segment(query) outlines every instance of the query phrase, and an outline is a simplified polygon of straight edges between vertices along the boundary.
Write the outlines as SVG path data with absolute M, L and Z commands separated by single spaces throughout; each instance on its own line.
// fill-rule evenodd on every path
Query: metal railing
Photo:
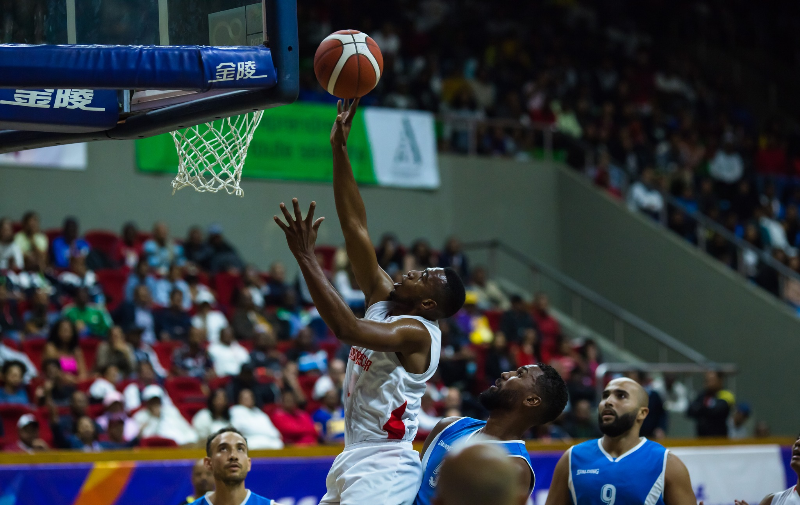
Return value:
M 443 126 L 445 139 L 450 141 L 459 134 L 463 135 L 463 145 L 456 146 L 453 150 L 471 155 L 479 155 L 480 135 L 486 131 L 498 128 L 508 131 L 523 133 L 541 134 L 542 138 L 540 145 L 548 160 L 552 160 L 555 129 L 554 125 L 543 123 L 536 123 L 524 124 L 517 120 L 494 118 L 482 118 L 460 115 L 453 113 L 442 113 L 436 116 L 436 120 Z M 519 150 L 527 150 L 538 146 L 534 138 L 527 139 L 519 146 Z
M 595 373 L 595 385 L 597 393 L 597 399 L 601 398 L 605 385 L 604 379 L 607 374 L 612 373 L 623 373 L 636 371 L 649 373 L 700 374 L 709 371 L 717 371 L 728 375 L 728 386 L 734 393 L 736 389 L 735 376 L 738 372 L 738 368 L 735 364 L 727 363 L 693 364 L 679 363 L 645 363 L 633 365 L 629 363 L 603 363 L 597 366 Z
M 535 291 L 539 291 L 539 278 L 543 276 L 551 280 L 571 293 L 572 301 L 572 317 L 580 321 L 581 317 L 581 305 L 587 303 L 597 307 L 613 318 L 613 341 L 620 348 L 625 349 L 625 331 L 626 325 L 649 337 L 658 347 L 659 361 L 667 361 L 669 352 L 676 353 L 694 364 L 706 367 L 715 366 L 708 358 L 670 335 L 629 312 L 614 303 L 552 267 L 532 258 L 497 239 L 489 241 L 465 243 L 462 248 L 466 251 L 489 250 L 489 271 L 491 275 L 496 268 L 497 254 L 502 254 L 521 265 L 533 274 Z M 629 369 L 633 365 L 627 364 Z

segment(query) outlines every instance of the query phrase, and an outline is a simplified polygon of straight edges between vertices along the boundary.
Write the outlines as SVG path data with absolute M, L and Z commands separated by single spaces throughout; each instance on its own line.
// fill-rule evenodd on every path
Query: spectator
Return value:
M 327 354 L 324 350 L 319 349 L 309 328 L 303 328 L 298 334 L 294 342 L 294 346 L 286 352 L 286 356 L 289 361 L 297 363 L 299 373 L 305 373 L 313 371 L 324 373 L 327 369 Z
M 85 287 L 81 287 L 76 290 L 74 304 L 64 307 L 63 317 L 74 324 L 78 333 L 81 337 L 93 335 L 91 336 L 105 337 L 108 333 L 113 323 L 109 314 L 103 307 L 90 302 L 90 296 L 88 291 Z
M 284 265 L 280 262 L 275 262 L 270 266 L 269 277 L 264 290 L 264 301 L 265 305 L 270 306 L 280 305 L 284 298 L 286 291 L 290 289 L 285 280 L 286 273 Z
M 313 388 L 312 397 L 315 401 L 319 401 L 331 390 L 335 391 L 339 397 L 342 397 L 344 389 L 344 382 L 346 371 L 346 366 L 345 362 L 339 359 L 333 359 L 330 363 L 327 373 L 319 377 L 316 381 Z
M 664 408 L 670 413 L 674 413 L 684 415 L 687 411 L 689 404 L 688 391 L 685 385 L 679 380 L 675 374 L 664 374 L 662 386 L 658 382 L 654 381 L 654 385 L 660 393 L 664 401 Z
M 254 304 L 257 308 L 262 309 L 264 308 L 264 291 L 266 286 L 257 268 L 253 265 L 249 265 L 245 268 L 243 277 L 244 289 L 250 292 Z
M 247 340 L 251 341 L 256 333 L 264 333 L 270 331 L 272 327 L 265 317 L 257 311 L 249 292 L 245 290 L 238 290 L 234 296 L 236 308 L 231 319 L 231 328 L 237 340 Z
M 136 362 L 136 370 L 140 378 L 142 373 L 138 371 L 141 363 L 147 363 L 153 370 L 156 376 L 163 378 L 167 376 L 167 373 L 161 365 L 155 352 L 151 346 L 143 341 L 142 337 L 144 330 L 136 326 L 131 326 L 125 331 L 126 339 L 133 349 L 134 355 Z
M 478 298 L 477 305 L 480 310 L 508 310 L 511 306 L 508 298 L 494 281 L 489 279 L 486 270 L 483 266 L 478 266 L 473 269 L 468 290 L 475 293 Z
M 22 328 L 22 323 L 19 316 L 18 304 L 9 291 L 2 277 L 0 277 L 0 333 L 1 333 L 15 340 L 22 340 L 24 336 L 19 333 Z
M 283 303 L 275 312 L 274 326 L 277 332 L 278 338 L 283 340 L 296 338 L 300 332 L 308 327 L 312 322 L 311 316 L 298 302 L 295 290 L 290 290 L 285 293 Z M 317 319 L 321 322 L 321 319 Z
M 733 190 L 744 174 L 744 163 L 742 158 L 735 149 L 732 136 L 726 135 L 721 149 L 719 149 L 709 163 L 709 175 L 716 180 L 720 188 L 720 193 L 724 198 L 728 198 L 734 193 Z
M 463 252 L 461 242 L 455 237 L 450 237 L 445 244 L 444 249 L 439 258 L 439 267 L 444 268 L 450 267 L 457 271 L 461 278 L 465 279 L 469 278 L 469 265 L 467 257 Z
M 521 296 L 515 294 L 510 297 L 510 308 L 502 316 L 500 324 L 500 329 L 506 336 L 509 342 L 513 344 L 521 344 L 532 332 L 535 340 L 537 327 L 531 315 L 525 302 Z
M 755 213 L 755 209 L 759 206 L 759 201 L 757 196 L 752 189 L 750 181 L 746 179 L 743 179 L 738 182 L 737 191 L 731 197 L 731 208 L 740 221 L 746 221 L 752 219 Z
M 192 226 L 189 231 L 184 246 L 185 256 L 187 261 L 204 270 L 210 270 L 212 250 L 209 244 L 205 240 L 201 228 L 197 226 Z
M 438 257 L 431 249 L 427 241 L 423 240 L 417 240 L 412 246 L 410 252 L 405 255 L 404 262 L 403 271 L 406 272 L 413 270 L 424 270 L 428 268 L 433 268 L 437 267 L 439 262 Z
M 88 374 L 82 350 L 78 345 L 79 338 L 78 333 L 73 323 L 67 319 L 62 319 L 55 324 L 51 330 L 43 354 L 43 360 L 53 359 L 58 360 L 62 371 L 67 374 L 75 376 L 79 381 L 87 378 Z
M 52 326 L 61 316 L 59 312 L 51 309 L 49 296 L 46 290 L 41 289 L 37 289 L 29 299 L 29 309 L 23 314 L 24 330 L 27 337 L 41 337 L 46 338 Z
M 119 450 L 131 448 L 137 446 L 139 442 L 138 436 L 128 442 L 125 438 L 125 433 L 126 421 L 130 419 L 124 414 L 114 414 L 109 417 L 106 431 L 98 437 L 98 443 L 101 450 Z
M 705 388 L 689 406 L 688 415 L 696 420 L 696 432 L 698 437 L 707 437 L 711 436 L 724 437 L 728 436 L 727 420 L 735 403 L 733 393 L 723 389 L 723 378 L 721 373 L 716 371 L 708 371 L 705 375 Z
M 79 257 L 87 257 L 90 248 L 88 244 L 83 238 L 79 237 L 79 229 L 77 220 L 73 217 L 68 217 L 63 221 L 62 235 L 54 239 L 52 246 L 53 262 L 54 266 L 58 268 L 67 268 L 70 264 L 72 258 Z
M 103 404 L 105 411 L 101 416 L 97 417 L 96 422 L 100 429 L 107 433 L 114 421 L 122 421 L 121 439 L 112 440 L 112 442 L 125 444 L 137 441 L 139 437 L 140 428 L 137 422 L 132 418 L 126 415 L 124 405 L 124 397 L 119 391 L 111 391 L 103 398 Z
M 174 288 L 170 293 L 170 303 L 168 307 L 156 310 L 153 314 L 155 329 L 156 333 L 161 341 L 170 341 L 175 340 L 182 341 L 186 341 L 191 325 L 191 317 L 187 311 L 183 308 L 183 292 L 178 288 Z
M 25 366 L 26 370 L 23 377 L 23 381 L 25 384 L 29 384 L 31 380 L 37 376 L 37 369 L 27 355 L 9 347 L 0 341 L 0 368 L 8 361 L 17 361 L 22 362 Z
M 154 385 L 149 385 L 142 390 L 141 399 L 145 406 L 134 415 L 134 420 L 142 427 L 141 436 L 146 438 L 155 436 L 173 440 L 179 445 L 195 444 L 198 440 L 197 434 L 171 402 L 167 403 L 164 400 L 165 394 L 161 387 Z
M 753 437 L 756 438 L 765 438 L 770 437 L 771 433 L 770 432 L 770 428 L 766 421 L 760 420 L 756 422 L 754 430 Z
M 246 389 L 250 391 L 254 397 L 255 405 L 259 408 L 275 403 L 281 393 L 276 387 L 274 382 L 259 380 L 251 364 L 247 363 L 242 365 L 239 375 L 235 376 L 226 389 L 229 398 L 238 398 L 241 391 Z
M 336 253 L 335 258 L 336 271 L 333 278 L 333 284 L 336 289 L 342 298 L 353 311 L 365 311 L 365 300 L 364 293 L 359 289 L 351 266 L 345 250 L 340 248 Z
M 602 435 L 595 420 L 594 411 L 589 400 L 585 399 L 581 399 L 574 403 L 572 411 L 568 413 L 564 428 L 570 437 L 581 439 L 592 439 L 601 437 Z
M 76 450 L 80 450 L 84 452 L 98 452 L 102 450 L 101 446 L 98 442 L 96 428 L 95 424 L 89 416 L 82 416 L 77 421 L 75 434 L 70 434 L 65 437 L 68 443 L 67 448 Z
M 317 442 L 318 434 L 311 416 L 305 411 L 298 408 L 298 402 L 293 390 L 283 390 L 281 397 L 281 406 L 271 414 L 271 420 L 282 436 L 284 443 L 291 445 L 315 445 Z
M 37 404 L 41 406 L 47 404 L 52 403 L 58 406 L 63 406 L 69 404 L 73 395 L 76 391 L 75 386 L 76 379 L 75 376 L 64 372 L 58 359 L 50 359 L 42 361 L 42 374 L 44 378 L 43 384 L 36 389 L 35 394 Z M 84 393 L 80 392 L 85 397 Z
M 124 388 L 123 393 L 125 404 L 125 410 L 129 412 L 135 411 L 141 407 L 143 399 L 143 393 L 146 388 L 151 385 L 160 386 L 160 379 L 155 370 L 151 361 L 139 361 L 137 369 L 137 377 L 135 381 L 130 383 Z M 161 399 L 163 403 L 174 405 L 167 394 L 163 394 Z
M 221 226 L 215 224 L 208 227 L 208 237 L 207 241 L 211 251 L 209 270 L 214 273 L 225 271 L 241 272 L 244 268 L 244 263 L 234 248 L 223 239 Z
M 171 264 L 176 263 L 182 266 L 185 260 L 182 246 L 169 237 L 169 232 L 167 226 L 164 222 L 158 222 L 154 225 L 151 239 L 145 242 L 143 249 L 150 267 L 154 269 L 161 274 L 165 274 Z
M 87 395 L 83 392 L 79 390 L 75 390 L 70 394 L 68 406 L 70 408 L 66 414 L 60 416 L 56 406 L 48 402 L 48 406 L 50 409 L 50 420 L 51 430 L 55 436 L 54 442 L 57 447 L 62 448 L 68 448 L 68 443 L 65 438 L 59 435 L 71 434 L 75 432 L 78 420 L 82 417 L 88 415 L 88 409 L 89 403 Z
M 136 225 L 132 221 L 124 224 L 121 235 L 121 239 L 115 244 L 111 259 L 118 265 L 130 269 L 134 269 L 139 263 L 143 255 L 143 248 Z
M 391 276 L 400 270 L 404 264 L 404 255 L 395 236 L 391 234 L 384 234 L 376 251 L 379 266 Z
M 280 434 L 267 415 L 256 407 L 253 393 L 248 389 L 242 389 L 239 394 L 239 403 L 230 408 L 231 424 L 248 440 L 248 449 L 281 449 L 284 445 Z
M 771 249 L 779 249 L 786 253 L 793 252 L 793 248 L 791 248 L 786 234 L 786 230 L 779 220 L 776 220 L 772 206 L 762 206 L 756 210 L 756 214 L 761 230 L 761 234 L 765 244 Z
M 126 301 L 117 308 L 113 316 L 114 322 L 127 330 L 134 327 L 142 329 L 141 340 L 148 345 L 156 342 L 156 333 L 154 316 L 152 306 L 150 290 L 144 285 L 140 285 L 135 288 L 132 301 Z
M 273 331 L 256 334 L 254 341 L 254 347 L 250 354 L 250 363 L 256 376 L 263 380 L 273 380 L 280 377 L 282 366 L 285 360 L 285 356 L 277 348 L 277 340 Z
M 751 413 L 750 405 L 746 403 L 740 403 L 736 405 L 733 415 L 728 420 L 728 434 L 730 439 L 744 439 L 749 437 L 750 435 L 747 423 L 750 417 Z
M 200 294 L 195 301 L 197 305 L 197 310 L 195 315 L 191 321 L 192 326 L 205 332 L 208 342 L 213 344 L 218 343 L 222 329 L 229 327 L 227 319 L 221 311 L 212 308 L 213 299 L 210 295 Z
M 512 345 L 512 349 L 514 352 L 514 358 L 518 366 L 523 366 L 531 364 L 535 364 L 539 362 L 539 353 L 538 349 L 539 345 L 538 338 L 538 334 L 534 331 L 528 331 L 524 333 L 522 341 L 518 344 Z
M 6 280 L 15 292 L 21 292 L 27 296 L 37 290 L 45 290 L 50 295 L 55 295 L 55 289 L 51 281 L 52 277 L 44 273 L 46 265 L 37 262 L 34 256 L 30 255 L 23 255 L 24 266 L 23 271 L 17 272 L 9 270 L 5 272 Z
M 656 220 L 660 219 L 660 215 L 664 207 L 664 202 L 662 194 L 657 188 L 654 169 L 648 167 L 642 172 L 641 179 L 635 182 L 631 187 L 628 196 L 628 206 L 631 210 L 643 213 Z
M 118 368 L 113 364 L 109 364 L 100 370 L 101 375 L 95 379 L 89 389 L 89 395 L 92 400 L 96 402 L 101 402 L 111 393 L 117 392 L 117 387 L 120 382 L 120 374 Z
M 17 442 L 7 445 L 2 449 L 6 452 L 35 454 L 33 453 L 49 450 L 49 447 L 45 441 L 40 438 L 39 423 L 34 415 L 30 414 L 23 414 L 17 422 L 17 434 L 18 438 Z
M 215 486 L 213 473 L 210 467 L 206 466 L 204 458 L 196 460 L 192 468 L 191 481 L 192 482 L 193 494 L 187 497 L 180 505 L 189 505 L 202 498 L 209 492 L 214 490 Z
M 550 313 L 549 297 L 544 293 L 536 293 L 534 300 L 533 317 L 538 327 L 541 340 L 540 353 L 541 353 L 540 359 L 547 364 L 558 350 L 560 331 L 560 326 L 558 322 Z
M 307 284 L 301 272 L 299 272 L 297 279 L 297 287 L 295 299 L 299 299 L 300 302 L 306 305 L 313 305 L 313 301 L 309 292 Z M 330 281 L 332 276 L 331 273 L 327 267 L 325 257 L 322 253 L 317 252 L 315 258 L 318 264 L 323 271 L 326 278 Z M 284 304 L 289 294 L 287 291 L 284 295 L 282 301 Z
M 171 302 L 171 295 L 174 290 L 178 290 L 183 294 L 182 303 L 182 308 L 187 311 L 191 309 L 192 305 L 192 297 L 187 283 L 183 278 L 182 268 L 176 264 L 172 264 L 169 268 L 167 276 L 156 281 L 154 290 L 152 292 L 154 302 L 158 305 L 165 307 L 169 306 Z
M 250 358 L 248 351 L 235 340 L 233 330 L 229 328 L 224 328 L 220 334 L 220 341 L 215 344 L 211 344 L 208 349 L 208 353 L 211 358 L 216 375 L 220 377 L 239 375 L 242 365 L 249 362 Z
M 591 381 L 591 386 L 595 385 L 596 370 L 601 362 L 600 351 L 596 342 L 591 339 L 586 339 L 580 348 L 579 353 L 582 359 L 585 370 Z
M 126 378 L 132 375 L 136 368 L 136 362 L 135 353 L 132 345 L 126 341 L 124 331 L 118 326 L 114 326 L 110 329 L 108 341 L 103 342 L 98 346 L 95 365 L 98 370 L 102 370 L 107 366 L 112 364 L 116 366 L 123 378 Z
M 19 361 L 5 361 L 2 366 L 3 387 L 0 390 L 0 404 L 20 404 L 24 405 L 31 404 L 23 381 L 26 372 L 26 368 L 25 364 Z
M 465 294 L 465 300 L 463 308 L 454 316 L 454 321 L 458 326 L 460 331 L 468 336 L 470 342 L 477 345 L 489 344 L 493 338 L 493 333 L 490 327 L 488 319 L 477 306 L 478 300 L 478 294 L 468 289 Z
M 214 296 L 209 287 L 202 283 L 201 282 L 199 271 L 195 265 L 189 264 L 186 268 L 186 272 L 185 279 L 187 283 L 192 303 L 196 305 L 201 303 L 202 300 L 207 300 L 213 305 L 216 301 Z
M 95 273 L 91 270 L 87 269 L 85 256 L 75 256 L 70 259 L 69 270 L 61 273 L 58 278 L 60 284 L 63 291 L 68 295 L 74 297 L 79 288 L 84 288 L 88 291 L 93 302 L 101 304 L 105 303 L 102 287 L 97 283 L 97 279 Z
M 138 286 L 143 285 L 147 287 L 151 297 L 157 291 L 157 280 L 151 273 L 149 263 L 145 257 L 141 257 L 134 270 L 128 277 L 125 288 L 125 300 L 132 301 L 135 296 L 135 291 Z
M 15 242 L 12 224 L 11 220 L 7 218 L 0 218 L 0 271 L 8 269 L 22 269 L 24 265 L 23 255 L 21 250 L 19 244 Z
M 505 334 L 501 332 L 496 332 L 493 340 L 486 355 L 485 369 L 487 378 L 491 383 L 503 373 L 510 370 L 516 370 L 518 367 L 513 353 L 509 347 Z
M 321 440 L 325 443 L 344 443 L 345 423 L 344 409 L 342 403 L 341 392 L 334 388 L 330 388 L 321 397 L 322 404 L 313 414 L 312 419 L 320 435 Z
M 231 425 L 230 404 L 226 391 L 223 389 L 215 389 L 208 397 L 206 408 L 202 409 L 195 414 L 192 420 L 192 425 L 201 441 L 207 439 L 208 436 L 227 426 Z
M 204 348 L 205 336 L 202 329 L 195 328 L 191 328 L 188 335 L 187 342 L 175 350 L 172 357 L 172 368 L 173 374 L 177 376 L 198 378 L 202 380 L 206 380 L 214 376 L 213 371 L 212 362 L 208 352 Z
M 47 263 L 48 245 L 47 236 L 40 231 L 40 223 L 38 214 L 31 211 L 25 214 L 22 219 L 22 228 L 15 236 L 14 240 L 24 256 L 29 257 L 32 263 L 43 269 Z

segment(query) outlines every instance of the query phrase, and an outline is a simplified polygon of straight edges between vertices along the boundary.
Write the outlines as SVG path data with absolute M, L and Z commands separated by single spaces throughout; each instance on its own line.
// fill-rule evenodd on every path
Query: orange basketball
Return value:
M 314 68 L 317 79 L 321 86 L 334 96 L 344 99 L 351 99 L 365 95 L 377 85 L 383 70 L 383 59 L 379 48 L 375 41 L 366 34 L 355 30 L 340 30 L 330 35 L 323 40 L 317 49 L 314 60 Z

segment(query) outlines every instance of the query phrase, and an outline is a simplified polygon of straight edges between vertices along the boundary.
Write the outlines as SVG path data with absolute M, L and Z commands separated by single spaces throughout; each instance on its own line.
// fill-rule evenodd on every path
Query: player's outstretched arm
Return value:
M 664 499 L 665 505 L 696 505 L 697 501 L 692 487 L 689 473 L 686 467 L 678 457 L 670 452 L 667 457 L 667 461 L 665 473 Z
M 357 283 L 365 295 L 367 306 L 387 299 L 389 294 L 393 289 L 393 281 L 379 266 L 373 245 L 368 233 L 366 210 L 353 174 L 346 145 L 353 119 L 356 113 L 358 103 L 357 99 L 351 103 L 338 101 L 338 114 L 331 133 L 331 143 L 333 155 L 333 183 L 336 208 L 345 240 L 345 245 Z
M 324 218 L 313 219 L 316 203 L 312 202 L 307 217 L 303 219 L 297 199 L 293 199 L 294 219 L 283 203 L 279 206 L 288 225 L 274 215 L 274 219 L 284 232 L 290 249 L 298 262 L 314 303 L 321 317 L 339 339 L 348 344 L 383 352 L 400 352 L 405 354 L 428 353 L 431 345 L 431 338 L 428 331 L 422 323 L 414 319 L 403 318 L 390 323 L 358 319 L 327 279 L 315 258 L 314 251 L 317 232 Z
M 552 480 L 546 501 L 546 505 L 571 505 L 572 501 L 569 488 L 569 462 L 570 452 L 566 451 L 559 460 L 555 468 Z

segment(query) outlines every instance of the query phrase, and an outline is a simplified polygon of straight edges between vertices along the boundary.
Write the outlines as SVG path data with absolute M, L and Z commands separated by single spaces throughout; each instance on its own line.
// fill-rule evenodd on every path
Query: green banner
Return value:
M 266 110 L 250 144 L 242 176 L 252 178 L 281 179 L 313 181 L 332 181 L 332 159 L 329 139 L 331 128 L 336 116 L 335 106 L 306 103 L 296 103 L 291 105 Z M 177 173 L 178 159 L 174 141 L 169 133 L 136 141 L 136 159 L 139 170 L 151 173 Z M 348 143 L 348 150 L 356 180 L 361 183 L 377 184 L 364 119 L 364 112 L 360 111 L 354 120 Z

